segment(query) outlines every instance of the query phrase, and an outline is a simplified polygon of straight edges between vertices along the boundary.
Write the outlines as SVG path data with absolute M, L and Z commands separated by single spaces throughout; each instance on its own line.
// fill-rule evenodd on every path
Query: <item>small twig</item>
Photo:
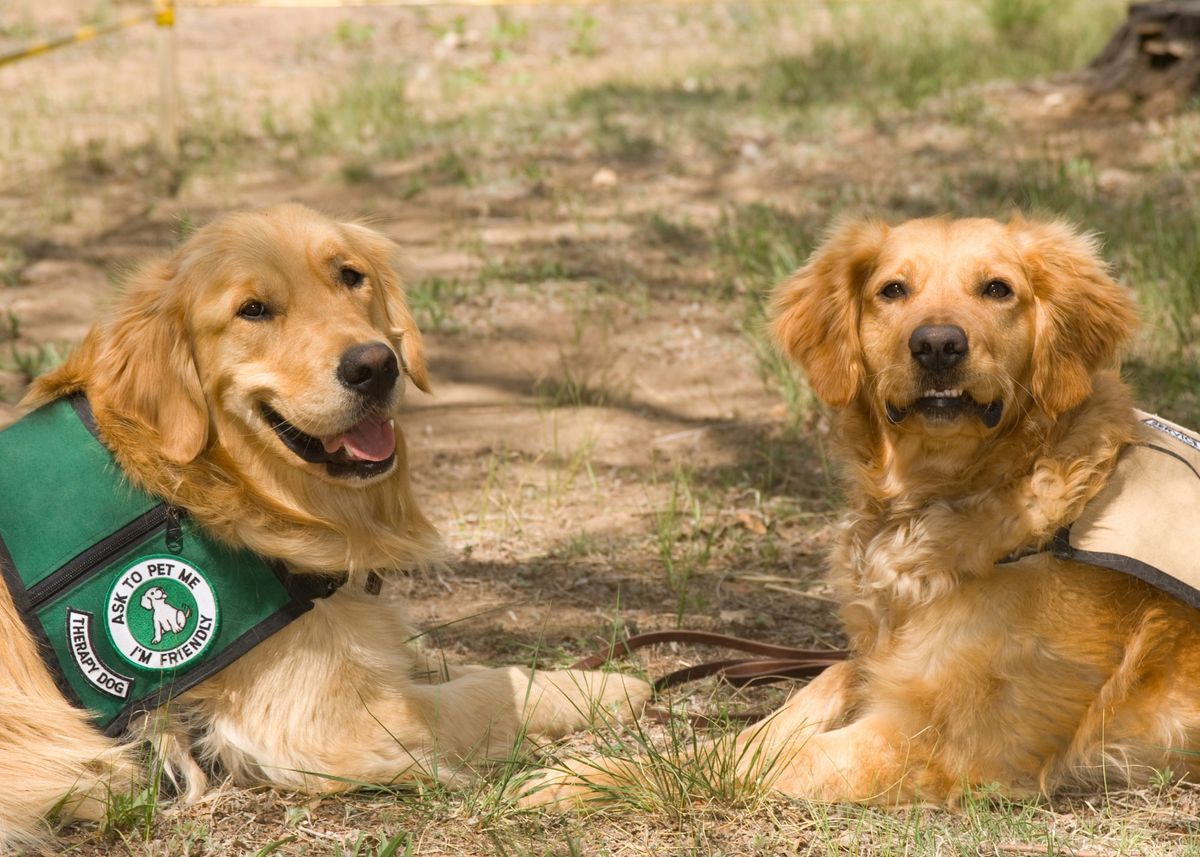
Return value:
M 652 442 L 657 445 L 670 443 L 685 439 L 698 438 L 709 432 L 733 430 L 746 427 L 751 424 L 733 422 L 721 424 L 712 424 L 665 434 L 654 437 Z
M 834 604 L 838 603 L 836 600 L 825 596 L 781 585 L 768 583 L 763 586 L 764 589 L 781 592 L 825 603 Z
M 668 444 L 680 440 L 698 438 L 712 429 L 714 427 L 708 426 L 699 428 L 686 430 L 657 436 L 653 440 L 653 444 Z
M 337 835 L 316 830 L 310 827 L 298 825 L 294 829 L 309 836 L 336 842 L 340 844 L 344 842 L 344 836 Z
M 754 573 L 747 573 L 745 574 L 735 575 L 735 579 L 739 581 L 758 583 L 768 583 L 787 584 L 795 582 L 795 578 L 778 575 Z

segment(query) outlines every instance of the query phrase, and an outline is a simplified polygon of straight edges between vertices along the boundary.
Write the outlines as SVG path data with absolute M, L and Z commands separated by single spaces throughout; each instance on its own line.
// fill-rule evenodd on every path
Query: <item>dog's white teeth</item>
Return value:
M 951 389 L 949 390 L 929 390 L 924 393 L 924 397 L 929 398 L 957 398 L 962 396 L 962 389 Z

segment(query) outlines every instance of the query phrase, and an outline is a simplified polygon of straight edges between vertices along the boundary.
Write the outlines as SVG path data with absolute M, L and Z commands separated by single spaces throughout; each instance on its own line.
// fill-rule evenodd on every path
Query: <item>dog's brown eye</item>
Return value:
M 987 282 L 984 287 L 982 293 L 984 297 L 1000 300 L 1009 297 L 1012 293 L 1012 288 L 1005 281 L 998 279 L 994 279 Z
M 270 313 L 266 306 L 261 302 L 256 300 L 250 300 L 243 303 L 239 308 L 237 313 L 240 317 L 251 320 L 262 320 L 270 317 Z
M 907 291 L 903 283 L 896 281 L 890 281 L 883 286 L 879 293 L 880 296 L 891 301 L 906 296 Z
M 360 285 L 364 281 L 364 276 L 361 272 L 349 267 L 341 267 L 339 275 L 340 281 L 346 286 L 350 288 L 354 288 Z

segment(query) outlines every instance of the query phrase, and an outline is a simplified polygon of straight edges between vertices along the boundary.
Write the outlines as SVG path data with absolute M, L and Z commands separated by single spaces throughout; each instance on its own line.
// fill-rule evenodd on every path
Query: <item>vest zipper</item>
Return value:
M 179 553 L 182 548 L 182 529 L 180 520 L 185 512 L 162 502 L 73 558 L 27 591 L 30 607 L 35 609 L 58 595 L 81 578 L 158 528 L 165 525 L 167 546 L 174 553 Z
M 183 530 L 181 520 L 185 513 L 176 507 L 166 504 L 166 527 L 165 540 L 167 548 L 172 554 L 181 555 L 183 548 Z

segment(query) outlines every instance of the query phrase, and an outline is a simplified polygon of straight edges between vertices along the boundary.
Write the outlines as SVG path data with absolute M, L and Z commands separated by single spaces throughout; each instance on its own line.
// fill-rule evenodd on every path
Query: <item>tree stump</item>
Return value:
M 1158 2 L 1135 3 L 1130 6 L 1128 18 L 1114 34 L 1099 56 L 1090 64 L 1087 74 L 1095 107 L 1120 109 L 1140 108 L 1143 112 L 1156 115 L 1178 110 L 1200 95 L 1200 0 L 1162 0 Z

